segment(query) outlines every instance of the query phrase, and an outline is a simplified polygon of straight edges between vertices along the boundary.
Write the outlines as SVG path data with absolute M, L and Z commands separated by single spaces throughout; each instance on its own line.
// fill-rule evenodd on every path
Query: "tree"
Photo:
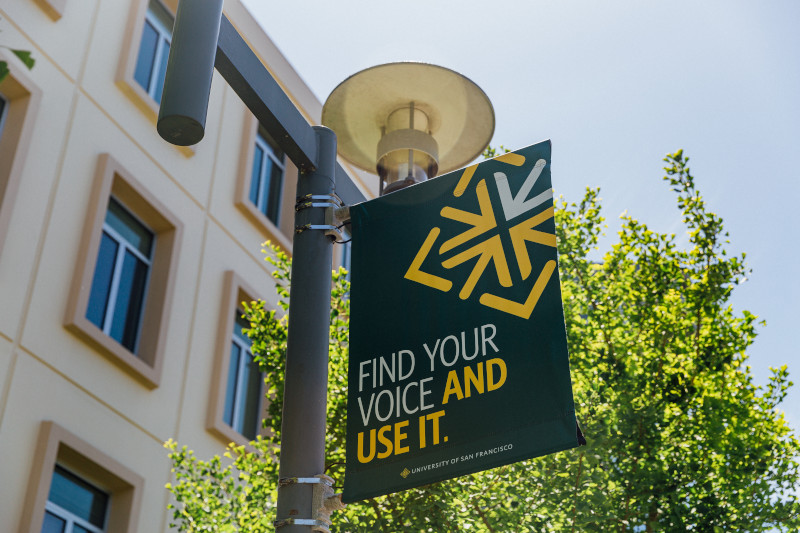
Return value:
M 589 189 L 579 204 L 561 203 L 557 213 L 560 269 L 577 412 L 588 441 L 588 446 L 354 504 L 334 516 L 337 531 L 685 531 L 795 531 L 800 525 L 800 505 L 793 491 L 800 476 L 798 436 L 786 423 L 779 407 L 791 385 L 786 366 L 774 370 L 766 388 L 754 385 L 745 350 L 756 337 L 757 317 L 749 312 L 736 313 L 728 303 L 732 290 L 746 278 L 745 256 L 728 255 L 722 218 L 708 211 L 688 167 L 688 160 L 680 151 L 666 157 L 666 179 L 675 193 L 690 238 L 687 247 L 678 246 L 675 235 L 658 234 L 631 217 L 624 217 L 618 240 L 599 263 L 588 258 L 589 251 L 596 247 L 603 227 L 598 191 Z M 252 448 L 230 447 L 226 461 L 197 459 L 187 448 L 168 442 L 177 483 L 167 487 L 174 493 L 173 522 L 182 531 L 271 531 L 280 445 L 283 356 L 285 352 L 286 320 L 256 301 L 246 308 L 253 328 L 248 331 L 265 372 L 269 398 L 268 436 L 253 443 Z M 333 275 L 326 473 L 339 481 L 343 479 L 348 311 L 347 281 L 342 270 Z M 288 294 L 290 260 L 281 251 L 267 250 L 284 303 Z

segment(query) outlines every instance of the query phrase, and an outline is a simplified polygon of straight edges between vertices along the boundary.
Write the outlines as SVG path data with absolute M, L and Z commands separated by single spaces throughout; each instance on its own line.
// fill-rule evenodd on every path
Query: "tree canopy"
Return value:
M 736 312 L 729 303 L 733 289 L 746 278 L 745 255 L 730 254 L 722 219 L 707 209 L 682 151 L 666 156 L 666 180 L 674 191 L 688 235 L 688 245 L 680 245 L 676 235 L 653 232 L 646 224 L 625 215 L 617 241 L 599 262 L 590 258 L 604 227 L 598 190 L 588 189 L 580 203 L 560 203 L 556 216 L 561 280 L 576 409 L 588 446 L 350 505 L 333 515 L 333 530 L 353 532 L 444 531 L 749 531 L 796 531 L 800 526 L 798 439 L 779 408 L 791 384 L 786 366 L 774 370 L 767 386 L 755 385 L 745 352 L 757 335 L 757 317 L 747 311 Z M 201 459 L 171 440 L 168 444 L 176 480 L 167 487 L 174 494 L 173 524 L 183 531 L 272 531 L 280 452 L 283 363 L 286 340 L 286 314 L 265 309 L 263 302 L 252 302 L 246 309 L 254 353 L 258 353 L 270 401 L 265 434 L 248 447 L 230 446 L 224 458 Z M 333 273 L 326 473 L 341 483 L 344 474 L 349 304 L 345 271 Z M 284 308 L 288 313 L 290 258 L 272 246 L 264 251 L 272 265 Z

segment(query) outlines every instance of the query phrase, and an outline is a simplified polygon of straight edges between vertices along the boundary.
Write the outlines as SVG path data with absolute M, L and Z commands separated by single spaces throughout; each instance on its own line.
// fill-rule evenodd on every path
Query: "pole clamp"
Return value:
M 339 208 L 343 206 L 340 199 L 334 195 L 319 195 L 307 194 L 296 198 L 295 209 L 297 211 L 313 207 L 334 208 Z
M 308 194 L 296 198 L 295 210 L 300 211 L 309 208 L 325 208 L 325 224 L 309 224 L 299 225 L 295 227 L 295 233 L 298 234 L 308 230 L 321 230 L 335 241 L 339 242 L 346 241 L 350 237 L 349 230 L 343 229 L 350 222 L 349 207 L 343 205 L 340 199 L 334 195 L 318 195 Z
M 312 531 L 317 531 L 328 532 L 329 530 L 330 523 L 327 524 L 320 520 L 291 518 L 280 520 L 273 521 L 274 528 L 277 529 L 286 525 L 297 525 L 312 526 Z
M 330 519 L 330 514 L 345 507 L 341 500 L 341 494 L 334 494 L 333 486 L 334 480 L 327 475 L 322 474 L 312 477 L 303 477 L 281 478 L 278 482 L 279 488 L 297 484 L 313 484 L 312 500 L 313 518 L 289 518 L 273 521 L 275 530 L 289 524 L 311 526 L 311 530 L 323 533 L 330 533 L 329 527 L 332 523 Z
M 280 478 L 278 482 L 278 486 L 281 487 L 287 486 L 295 484 L 325 484 L 332 488 L 333 484 L 333 479 L 325 475 L 325 478 L 319 477 L 298 477 Z

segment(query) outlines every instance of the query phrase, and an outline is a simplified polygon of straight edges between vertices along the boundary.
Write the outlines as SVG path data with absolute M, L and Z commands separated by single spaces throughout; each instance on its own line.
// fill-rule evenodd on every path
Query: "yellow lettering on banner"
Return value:
M 505 383 L 507 375 L 507 371 L 505 363 L 501 358 L 494 358 L 486 362 L 487 378 L 487 392 L 495 390 L 501 387 Z M 494 367 L 497 367 L 499 371 L 499 375 L 495 381 Z
M 408 446 L 403 447 L 401 444 L 404 439 L 407 438 L 407 434 L 401 431 L 401 429 L 409 425 L 409 421 L 407 420 L 395 424 L 394 453 L 396 455 L 406 453 L 410 450 Z
M 437 445 L 440 441 L 439 420 L 446 412 L 442 410 L 426 415 L 427 419 L 432 421 L 432 428 L 433 426 L 432 437 L 433 445 Z M 445 435 L 444 439 L 445 443 L 448 439 Z
M 471 385 L 474 385 L 477 394 L 483 394 L 484 390 L 484 384 L 483 363 L 479 362 L 477 365 L 477 375 L 470 366 L 464 368 L 465 385 L 465 397 L 471 397 Z
M 382 459 L 387 457 L 391 455 L 393 450 L 393 445 L 391 440 L 385 436 L 386 432 L 391 429 L 392 425 L 387 425 L 382 427 L 378 431 L 378 441 L 385 446 L 385 450 L 377 454 L 377 459 Z
M 438 227 L 434 227 L 430 232 L 411 264 L 404 277 L 410 280 L 445 292 L 449 291 L 452 286 L 452 282 L 443 278 L 427 273 L 420 271 L 421 267 L 441 231 Z
M 447 403 L 451 394 L 455 394 L 458 400 L 464 399 L 463 393 L 461 388 L 459 379 L 456 370 L 451 370 L 448 375 L 446 386 L 442 402 L 443 405 Z
M 402 444 L 409 436 L 403 429 L 409 426 L 410 421 L 404 421 L 386 425 L 379 428 L 378 430 L 374 429 L 369 430 L 369 436 L 368 453 L 365 453 L 364 444 L 364 432 L 359 432 L 357 437 L 358 443 L 357 455 L 359 463 L 368 463 L 377 457 L 377 459 L 384 459 L 392 455 L 399 455 L 410 451 L 410 447 Z M 422 440 L 422 447 L 425 447 L 423 426 L 425 415 L 420 418 L 420 425 Z M 438 444 L 438 425 L 434 425 L 434 430 L 435 440 L 434 444 Z M 376 436 L 378 441 L 383 448 L 382 452 L 376 450 Z M 444 410 L 439 412 L 444 415 Z M 429 420 L 432 415 L 428 415 Z
M 425 415 L 419 416 L 419 431 L 420 445 L 420 449 L 426 448 L 426 433 L 425 429 L 426 425 L 426 419 Z
M 503 386 L 507 378 L 507 368 L 503 359 L 494 358 L 484 362 L 479 362 L 475 367 L 467 366 L 463 368 L 463 373 L 464 390 L 462 387 L 457 370 L 451 370 L 448 374 L 445 390 L 442 401 L 443 405 L 448 403 L 452 394 L 459 400 L 472 396 L 474 391 L 478 395 L 498 389 Z M 421 432 L 423 439 L 425 434 Z
M 444 409 L 436 412 L 425 415 L 421 415 L 419 418 L 419 435 L 420 439 L 419 444 L 420 449 L 424 449 L 427 445 L 426 432 L 427 421 L 432 421 L 432 445 L 436 445 L 440 443 L 439 420 L 445 413 Z M 447 442 L 448 438 L 446 435 L 443 442 Z
M 358 448 L 357 452 L 359 463 L 366 463 L 370 462 L 374 458 L 375 452 L 376 443 L 375 441 L 376 437 L 376 433 L 375 429 L 371 429 L 369 433 L 370 441 L 369 449 L 370 451 L 368 456 L 363 454 L 363 450 L 364 432 L 358 432 Z
M 520 303 L 505 299 L 498 296 L 487 293 L 482 294 L 479 300 L 481 304 L 528 320 L 556 267 L 556 261 L 550 260 L 545 265 L 533 287 L 531 292 L 524 303 Z

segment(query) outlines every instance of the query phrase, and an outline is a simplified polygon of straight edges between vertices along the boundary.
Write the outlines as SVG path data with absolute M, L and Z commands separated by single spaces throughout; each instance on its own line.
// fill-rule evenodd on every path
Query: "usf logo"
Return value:
M 454 236 L 442 236 L 442 230 L 438 226 L 431 229 L 412 261 L 405 275 L 406 279 L 445 292 L 457 289 L 460 300 L 475 298 L 483 305 L 528 320 L 556 269 L 555 253 L 556 239 L 554 233 L 543 231 L 542 224 L 554 216 L 553 192 L 548 182 L 546 190 L 535 194 L 531 194 L 547 164 L 545 158 L 526 165 L 526 158 L 518 153 L 509 153 L 492 160 L 508 168 L 508 172 L 498 171 L 488 176 L 482 175 L 486 162 L 466 168 L 453 191 L 453 197 L 471 200 L 469 211 L 445 205 L 440 214 L 441 218 L 456 222 L 462 230 Z M 472 268 L 466 279 L 457 279 L 453 276 L 444 277 L 431 273 L 429 267 L 435 263 L 447 271 L 464 264 L 471 264 Z M 529 253 L 539 246 L 550 247 L 550 259 L 536 272 Z M 519 172 L 530 165 L 531 169 L 520 188 L 513 194 L 507 173 Z M 512 281 L 512 265 L 518 270 L 521 280 Z M 481 287 L 495 287 L 487 290 L 475 290 L 482 279 Z M 491 195 L 500 200 L 493 204 Z M 529 242 L 538 246 L 529 247 Z

